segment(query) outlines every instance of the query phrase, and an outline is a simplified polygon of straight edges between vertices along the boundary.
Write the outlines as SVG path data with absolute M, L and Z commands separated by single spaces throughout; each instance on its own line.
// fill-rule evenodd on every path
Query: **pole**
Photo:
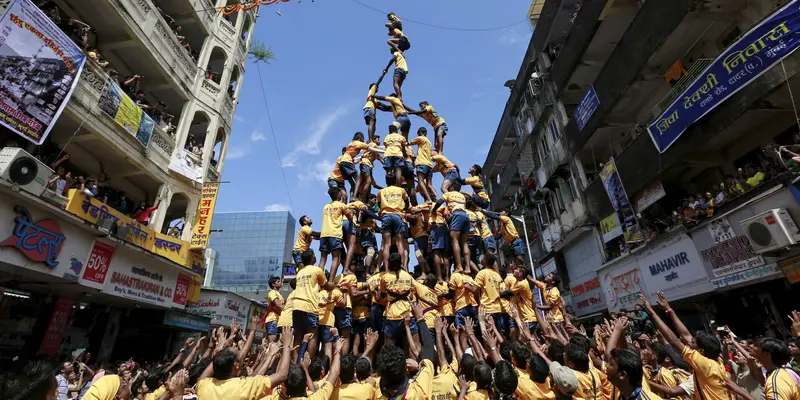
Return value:
M 514 218 L 522 223 L 525 237 L 525 242 L 532 274 L 536 278 L 534 263 L 533 262 L 532 255 L 529 242 L 526 224 L 524 216 L 524 212 L 521 216 L 513 216 Z

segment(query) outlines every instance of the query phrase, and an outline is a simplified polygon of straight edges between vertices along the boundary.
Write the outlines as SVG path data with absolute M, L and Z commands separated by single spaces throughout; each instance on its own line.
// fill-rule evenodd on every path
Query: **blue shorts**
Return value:
M 468 216 L 465 211 L 461 210 L 457 210 L 452 213 L 449 229 L 453 232 L 459 232 L 462 234 L 468 234 L 470 230 L 471 224 Z
M 407 183 L 409 183 L 413 184 L 414 180 L 414 173 L 415 169 L 413 163 L 409 161 L 405 161 L 405 165 L 403 169 L 402 174 Z
M 386 337 L 390 339 L 394 339 L 404 337 L 406 336 L 405 329 L 404 320 L 385 320 L 383 332 Z M 412 335 L 417 334 L 419 330 L 418 326 L 414 317 L 410 317 L 410 330 Z
M 296 331 L 305 332 L 312 329 L 316 329 L 318 326 L 319 316 L 316 314 L 311 314 L 303 311 L 295 310 L 292 313 L 292 326 Z
M 488 315 L 492 317 L 494 324 L 498 331 L 504 334 L 508 334 L 508 323 L 509 315 L 504 313 L 493 313 Z
M 473 319 L 473 328 L 477 329 L 479 325 L 478 316 L 476 309 L 472 306 L 468 306 L 456 311 L 455 321 L 456 323 L 456 327 L 460 328 L 465 326 L 465 318 L 470 317 Z
M 350 220 L 346 219 L 342 221 L 342 229 L 343 233 L 346 237 L 355 233 L 355 225 Z
M 454 168 L 449 170 L 445 173 L 444 180 L 447 180 L 451 182 L 456 182 L 460 180 L 460 175 L 457 169 Z
M 369 319 L 359 319 L 355 320 L 352 320 L 352 333 L 355 334 L 362 334 L 366 333 L 368 325 Z
M 490 249 L 496 252 L 497 248 L 495 239 L 493 237 L 490 237 L 483 239 L 483 244 L 484 250 L 488 250 Z
M 365 120 L 366 123 L 369 124 L 369 120 L 368 119 L 370 118 L 374 120 L 375 118 L 375 110 L 370 108 L 364 108 L 363 111 L 363 116 Z
M 449 234 L 448 226 L 441 224 L 434 226 L 430 233 L 430 243 L 433 250 L 444 250 L 450 247 L 449 242 L 450 239 Z
M 321 343 L 325 344 L 326 343 L 330 343 L 334 342 L 334 336 L 330 334 L 332 333 L 330 331 L 332 327 L 323 325 L 319 327 L 319 335 Z
M 278 327 L 276 322 L 268 322 L 265 324 L 266 334 L 269 335 L 278 335 L 279 333 Z
M 329 188 L 334 188 L 345 189 L 344 183 L 343 182 L 339 182 L 333 179 L 328 179 L 327 183 Z
M 480 236 L 474 235 L 467 237 L 467 245 L 469 249 L 472 261 L 478 264 L 478 258 L 480 254 L 480 242 L 481 244 Z
M 455 324 L 456 317 L 454 316 L 440 316 L 440 320 L 441 319 L 447 323 L 447 327 L 448 326 L 452 324 Z
M 355 178 L 357 176 L 357 172 L 353 163 L 346 162 L 342 162 L 340 163 L 339 164 L 339 169 L 345 179 Z
M 407 75 L 407 71 L 399 68 L 395 68 L 394 71 L 394 77 L 398 78 L 400 82 L 401 85 L 405 79 Z
M 396 156 L 388 156 L 384 158 L 384 160 L 383 165 L 384 169 L 390 170 L 395 168 L 396 167 L 404 167 L 405 163 L 405 162 L 402 157 Z
M 398 47 L 401 51 L 405 51 L 411 48 L 410 42 L 406 36 L 400 36 L 399 39 Z
M 489 201 L 486 200 L 482 198 L 477 194 L 479 193 L 473 193 L 472 198 L 473 202 L 479 207 L 484 209 L 488 209 L 490 205 Z
M 338 308 L 334 308 L 335 324 L 336 328 L 340 330 L 344 328 L 352 327 L 352 309 L 344 308 L 344 309 L 336 307 Z
M 292 259 L 295 264 L 302 264 L 302 252 L 298 250 L 292 250 Z
M 416 167 L 416 174 L 421 175 L 430 182 L 432 178 L 432 168 L 429 166 L 424 165 L 420 165 Z
M 372 304 L 370 308 L 369 326 L 373 331 L 378 332 L 383 332 L 384 323 L 385 319 L 384 314 L 385 310 L 385 306 L 380 304 Z
M 372 167 L 363 164 L 359 164 L 359 173 L 363 176 L 371 176 L 372 174 Z
M 393 236 L 396 235 L 402 234 L 406 231 L 405 224 L 400 216 L 396 214 L 384 214 L 381 218 L 382 229 L 382 233 L 391 233 Z
M 512 255 L 516 256 L 523 255 L 524 257 L 525 251 L 525 245 L 523 241 L 519 238 L 516 239 L 510 243 L 509 247 L 511 251 Z
M 375 233 L 370 230 L 366 229 L 362 229 L 360 232 L 360 242 L 362 249 L 366 250 L 368 248 L 377 248 L 377 242 L 376 238 Z
M 411 127 L 411 121 L 408 115 L 399 115 L 396 117 L 396 121 L 401 124 L 401 131 L 406 134 L 410 131 Z
M 429 244 L 429 236 L 425 235 L 414 239 L 414 243 L 416 250 L 418 250 L 424 253 L 428 250 Z
M 439 133 L 443 133 L 443 136 L 446 136 L 448 132 L 448 128 L 446 123 L 442 123 L 436 130 L 437 136 Z
M 328 237 L 320 238 L 319 251 L 323 253 L 331 253 L 336 250 L 341 250 L 343 247 L 341 238 Z

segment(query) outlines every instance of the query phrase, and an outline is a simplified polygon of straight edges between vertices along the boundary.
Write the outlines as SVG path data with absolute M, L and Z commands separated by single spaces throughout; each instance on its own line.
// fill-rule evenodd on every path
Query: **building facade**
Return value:
M 268 290 L 268 279 L 273 276 L 282 277 L 284 262 L 291 262 L 291 249 L 293 245 L 296 221 L 289 211 L 280 211 L 276 212 L 232 212 L 216 213 L 213 220 L 210 246 L 216 253 L 214 269 L 210 278 L 211 288 L 236 293 L 251 299 L 264 298 Z
M 574 313 L 583 319 L 603 312 L 631 309 L 641 293 L 651 298 L 663 290 L 690 324 L 698 328 L 712 320 L 739 326 L 753 335 L 786 332 L 785 313 L 798 306 L 798 266 L 794 222 L 800 218 L 794 167 L 783 147 L 797 154 L 800 137 L 791 98 L 800 68 L 800 58 L 780 37 L 791 30 L 784 21 L 796 10 L 795 1 L 730 1 L 708 6 L 694 1 L 575 1 L 545 0 L 522 65 L 515 80 L 483 170 L 490 185 L 493 206 L 526 217 L 534 265 L 545 272 L 558 271 Z M 787 233 L 765 233 L 751 224 L 763 220 L 767 227 L 780 222 Z M 741 315 L 764 314 L 763 326 L 746 327 Z M 784 245 L 771 248 L 762 244 L 771 240 Z M 733 301 L 753 314 L 728 305 Z
M 86 51 L 99 57 L 87 59 L 71 96 L 42 145 L 31 144 L 8 129 L 0 129 L 0 152 L 19 147 L 43 174 L 45 180 L 54 173 L 48 170 L 56 159 L 69 155 L 60 165 L 72 176 L 96 180 L 100 189 L 90 196 L 79 190 L 75 180 L 61 194 L 49 189 L 36 193 L 4 176 L 0 181 L 0 235 L 6 244 L 0 245 L 0 317 L 0 358 L 39 353 L 53 357 L 83 346 L 100 360 L 130 358 L 159 359 L 166 354 L 180 331 L 206 331 L 210 321 L 183 313 L 187 304 L 198 299 L 204 271 L 203 249 L 193 249 L 190 242 L 203 183 L 220 180 L 247 53 L 256 17 L 254 9 L 224 16 L 213 10 L 234 0 L 133 0 L 63 1 L 41 11 L 53 21 L 75 19 L 88 24 Z M 121 83 L 136 75 L 142 77 L 136 88 L 117 95 L 133 105 L 131 96 L 143 96 L 155 125 L 145 143 L 109 114 L 103 104 L 117 73 Z M 147 208 L 155 206 L 146 224 L 138 223 L 133 217 L 140 204 Z M 49 245 L 30 249 L 31 232 Z M 1 1 L 0 8 L 8 6 L 9 1 Z

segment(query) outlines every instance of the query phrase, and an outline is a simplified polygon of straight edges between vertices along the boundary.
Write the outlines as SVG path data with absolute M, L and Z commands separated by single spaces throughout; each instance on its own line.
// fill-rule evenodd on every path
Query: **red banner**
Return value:
M 39 350 L 39 354 L 46 355 L 51 357 L 56 355 L 60 347 L 63 335 L 67 328 L 70 320 L 72 309 L 75 299 L 59 297 L 56 303 L 49 323 Z
M 179 274 L 177 280 L 176 286 L 174 292 L 173 302 L 182 305 L 186 305 L 187 300 L 188 296 L 189 288 L 192 282 L 192 278 L 189 276 L 183 274 Z
M 83 277 L 83 279 L 100 284 L 104 283 L 110 267 L 111 259 L 114 253 L 115 249 L 114 247 L 101 242 L 95 241 L 94 245 L 87 260 Z

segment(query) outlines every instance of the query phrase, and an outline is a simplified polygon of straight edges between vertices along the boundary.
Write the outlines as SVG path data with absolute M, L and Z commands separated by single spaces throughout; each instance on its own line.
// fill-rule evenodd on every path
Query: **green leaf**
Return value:
M 267 47 L 264 43 L 256 40 L 252 41 L 248 54 L 255 62 L 264 62 L 265 64 L 269 64 L 276 59 L 273 52 L 272 53 L 271 47 Z

